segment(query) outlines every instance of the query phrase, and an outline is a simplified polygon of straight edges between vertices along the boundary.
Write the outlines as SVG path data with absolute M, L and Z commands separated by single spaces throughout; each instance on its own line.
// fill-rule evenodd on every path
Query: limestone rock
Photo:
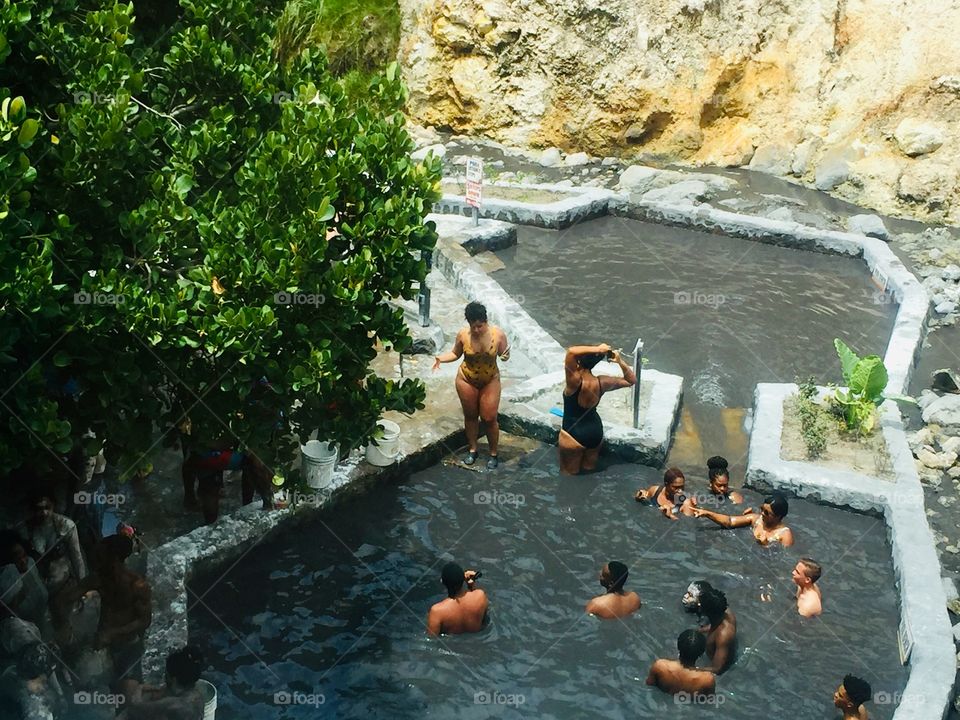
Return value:
M 651 188 L 655 179 L 660 175 L 661 171 L 654 168 L 641 165 L 631 165 L 622 172 L 619 179 L 619 189 L 628 192 L 642 193 Z
M 827 191 L 832 190 L 850 179 L 852 163 L 861 157 L 861 152 L 849 145 L 844 145 L 829 149 L 821 159 L 816 171 L 815 185 L 817 189 Z
M 935 441 L 934 434 L 927 426 L 914 433 L 907 436 L 908 443 L 913 454 L 916 455 L 923 446 L 932 446 Z
M 889 239 L 889 233 L 882 219 L 876 215 L 868 214 L 859 214 L 849 218 L 847 222 L 847 227 L 850 232 L 856 233 L 883 240 L 885 241 Z
M 659 189 L 650 190 L 643 195 L 643 200 L 673 203 L 689 203 L 705 199 L 709 190 L 707 184 L 699 180 L 687 180 Z
M 938 314 L 945 315 L 949 315 L 957 311 L 958 303 L 947 300 L 945 300 L 937 304 L 934 309 Z
M 564 160 L 564 165 L 569 166 L 579 166 L 584 165 L 590 162 L 590 156 L 584 152 L 569 154 Z
M 785 176 L 791 172 L 791 148 L 778 143 L 766 143 L 757 147 L 749 164 L 749 169 L 777 176 Z
M 794 175 L 801 177 L 807 174 L 813 158 L 819 151 L 823 142 L 821 138 L 817 137 L 811 137 L 799 144 L 794 152 L 793 159 L 791 165 L 791 170 Z
M 960 281 L 960 266 L 954 264 L 950 264 L 943 268 L 941 272 L 941 278 L 945 281 L 955 282 Z
M 770 219 L 783 222 L 796 222 L 793 213 L 790 208 L 784 207 L 779 207 L 765 214 L 765 216 Z
M 957 461 L 957 453 L 953 452 L 936 453 L 924 446 L 918 453 L 917 458 L 925 467 L 944 470 L 952 466 Z
M 940 445 L 942 451 L 946 453 L 960 454 L 960 437 L 947 437 Z
M 897 187 L 897 196 L 904 200 L 924 203 L 928 205 L 942 205 L 946 203 L 955 190 L 957 174 L 954 169 L 946 165 L 929 161 L 922 160 L 909 165 L 900 176 Z
M 948 368 L 933 371 L 931 374 L 931 387 L 936 390 L 953 393 L 960 392 L 960 379 L 955 372 Z
M 894 132 L 894 137 L 900 149 L 904 154 L 913 157 L 929 153 L 934 151 L 943 145 L 945 139 L 943 129 L 936 125 L 918 120 L 909 118 L 900 122 Z
M 457 23 L 452 22 L 447 17 L 441 16 L 435 22 L 433 26 L 433 36 L 438 44 L 448 47 L 456 52 L 470 52 L 475 45 L 475 39 L 469 28 Z
M 954 394 L 948 394 L 937 398 L 925 406 L 922 406 L 922 417 L 925 422 L 930 423 L 935 423 L 945 426 L 960 426 L 960 395 Z
M 929 390 L 923 389 L 918 399 L 918 404 L 922 410 L 924 410 L 941 397 Z
M 539 158 L 539 163 L 545 167 L 553 167 L 559 165 L 562 161 L 562 153 L 560 149 L 553 146 L 542 151 Z

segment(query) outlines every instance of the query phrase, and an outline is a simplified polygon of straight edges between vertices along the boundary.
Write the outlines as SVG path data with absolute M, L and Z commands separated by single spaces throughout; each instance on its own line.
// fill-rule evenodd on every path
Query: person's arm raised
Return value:
M 624 361 L 619 351 L 613 351 L 613 356 L 612 361 L 617 363 L 621 369 L 623 376 L 621 377 L 605 375 L 598 376 L 603 392 L 634 386 L 638 380 L 632 367 Z
M 435 356 L 435 361 L 432 369 L 437 370 L 441 363 L 453 362 L 462 356 L 463 352 L 463 348 L 462 331 L 457 334 L 454 345 L 451 351 Z

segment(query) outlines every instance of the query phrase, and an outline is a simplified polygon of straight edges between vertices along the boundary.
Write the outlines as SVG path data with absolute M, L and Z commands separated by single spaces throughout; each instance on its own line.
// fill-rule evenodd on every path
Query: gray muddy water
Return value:
M 681 609 L 680 598 L 689 581 L 703 577 L 724 591 L 739 620 L 739 652 L 735 666 L 718 681 L 722 718 L 751 720 L 775 707 L 797 720 L 833 717 L 832 692 L 846 672 L 868 679 L 881 699 L 901 691 L 907 678 L 896 653 L 897 599 L 883 521 L 792 500 L 788 520 L 798 540 L 792 549 L 759 548 L 747 531 L 720 530 L 707 521 L 685 518 L 675 523 L 631 499 L 636 487 L 657 482 L 660 473 L 642 466 L 613 465 L 590 477 L 558 479 L 554 448 L 545 448 L 489 474 L 436 466 L 397 485 L 341 501 L 315 521 L 267 541 L 233 565 L 192 581 L 191 640 L 203 646 L 214 671 L 204 674 L 219 687 L 219 713 L 229 718 L 452 718 L 525 717 L 548 718 L 702 718 L 706 708 L 683 705 L 643 683 L 654 657 L 675 657 L 677 635 L 696 621 Z M 450 558 L 481 571 L 491 605 L 489 626 L 477 635 L 427 639 L 424 620 L 429 606 L 443 597 L 439 568 Z M 615 558 L 631 567 L 627 587 L 640 592 L 644 607 L 626 620 L 601 622 L 582 612 L 588 599 L 602 590 L 596 580 L 600 564 Z M 821 560 L 825 612 L 821 619 L 801 620 L 796 613 L 789 571 L 804 554 Z M 871 718 L 890 719 L 894 705 L 874 704 Z M 688 492 L 703 486 L 691 479 Z
M 539 323 L 564 345 L 603 342 L 630 350 L 641 336 L 652 368 L 684 376 L 684 413 L 670 461 L 686 469 L 700 468 L 705 458 L 716 453 L 727 456 L 734 470 L 745 462 L 746 438 L 741 425 L 757 382 L 790 382 L 813 374 L 821 384 L 842 380 L 832 339 L 839 336 L 860 354 L 884 354 L 897 308 L 874 284 L 862 260 L 789 249 L 615 217 L 605 217 L 559 231 L 519 227 L 517 245 L 497 253 L 506 267 L 493 275 Z

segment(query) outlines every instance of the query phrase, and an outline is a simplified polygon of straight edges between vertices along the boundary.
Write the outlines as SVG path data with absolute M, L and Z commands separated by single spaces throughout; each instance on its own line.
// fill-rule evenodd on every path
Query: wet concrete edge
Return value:
M 945 717 L 950 707 L 956 672 L 952 634 L 934 541 L 924 510 L 924 497 L 898 409 L 890 400 L 881 409 L 881 425 L 896 479 L 892 482 L 849 471 L 834 470 L 809 463 L 781 460 L 781 439 L 785 398 L 798 391 L 796 384 L 757 384 L 754 401 L 754 421 L 750 441 L 745 485 L 761 489 L 781 489 L 800 497 L 848 509 L 881 513 L 886 522 L 900 598 L 901 617 L 910 627 L 914 641 L 909 663 L 910 670 L 907 684 L 893 720 L 931 720 Z M 821 396 L 828 390 L 821 387 Z

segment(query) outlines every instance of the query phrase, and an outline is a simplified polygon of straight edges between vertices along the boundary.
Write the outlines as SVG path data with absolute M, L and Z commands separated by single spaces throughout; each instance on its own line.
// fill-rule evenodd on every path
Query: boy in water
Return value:
M 640 596 L 634 591 L 624 591 L 623 586 L 628 576 L 628 568 L 623 562 L 611 561 L 602 566 L 600 577 L 600 583 L 606 590 L 605 594 L 592 599 L 586 606 L 586 612 L 603 619 L 615 619 L 624 617 L 638 610 L 641 606 Z
M 448 597 L 432 606 L 429 611 L 427 621 L 427 633 L 433 635 L 477 632 L 482 629 L 488 606 L 488 600 L 484 591 L 475 586 L 478 573 L 473 570 L 464 571 L 457 563 L 449 562 L 442 568 L 441 581 L 448 591 Z
M 713 673 L 721 674 L 727 670 L 734 660 L 737 629 L 736 617 L 729 608 L 724 593 L 711 587 L 700 595 L 700 611 L 708 619 L 709 625 L 702 627 L 700 631 L 706 633 L 706 653 L 711 660 Z
M 684 692 L 699 695 L 713 694 L 715 690 L 715 676 L 713 672 L 696 668 L 695 663 L 705 650 L 706 641 L 703 635 L 695 630 L 686 630 L 679 635 L 677 643 L 679 660 L 656 659 L 652 665 L 645 684 L 655 686 L 664 691 L 673 694 Z
M 809 558 L 802 558 L 792 571 L 792 580 L 798 586 L 796 594 L 798 611 L 802 617 L 812 617 L 819 616 L 822 612 L 822 599 L 819 587 L 815 584 L 822 574 L 822 568 L 818 563 Z
M 863 704 L 872 697 L 872 691 L 869 683 L 848 673 L 834 695 L 834 705 L 842 711 L 843 720 L 868 720 L 868 714 Z

